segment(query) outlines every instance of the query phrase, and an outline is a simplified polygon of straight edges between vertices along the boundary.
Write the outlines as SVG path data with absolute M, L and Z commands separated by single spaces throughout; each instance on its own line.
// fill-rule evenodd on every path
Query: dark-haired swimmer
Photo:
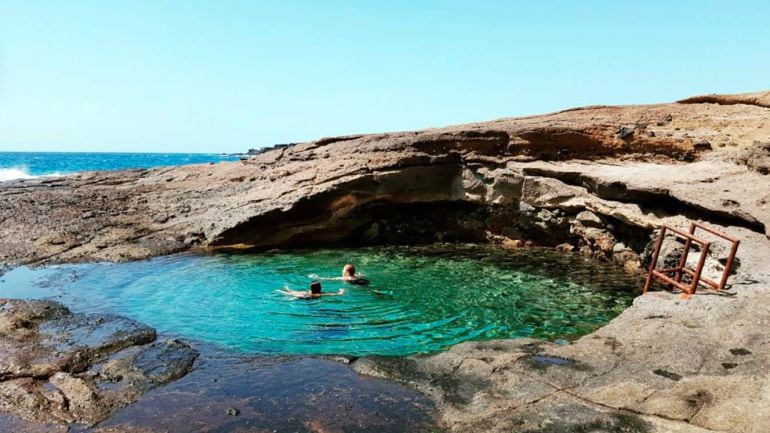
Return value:
M 319 298 L 323 296 L 338 296 L 344 294 L 344 289 L 340 288 L 338 292 L 334 293 L 323 293 L 321 283 L 318 281 L 313 281 L 310 285 L 310 290 L 306 291 L 300 291 L 292 290 L 287 287 L 281 290 L 276 290 L 276 292 L 290 296 L 292 296 L 297 299 L 312 299 Z

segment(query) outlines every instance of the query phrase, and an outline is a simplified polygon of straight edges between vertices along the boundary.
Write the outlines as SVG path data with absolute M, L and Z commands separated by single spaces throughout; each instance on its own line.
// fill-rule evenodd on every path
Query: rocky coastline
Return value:
M 608 325 L 567 346 L 532 340 L 466 342 L 434 356 L 402 358 L 363 358 L 350 364 L 357 373 L 408 383 L 435 401 L 442 427 L 457 432 L 519 431 L 524 432 L 598 431 L 637 432 L 761 432 L 770 413 L 769 332 L 770 239 L 770 109 L 766 92 L 742 95 L 707 95 L 670 104 L 586 107 L 551 114 L 408 132 L 346 136 L 276 147 L 237 162 L 112 172 L 91 172 L 62 177 L 14 181 L 0 184 L 0 266 L 39 265 L 67 262 L 135 260 L 183 251 L 262 250 L 271 248 L 465 241 L 492 242 L 511 249 L 535 245 L 556 248 L 619 264 L 630 272 L 643 272 L 655 229 L 663 223 L 685 228 L 690 220 L 707 223 L 742 239 L 727 296 L 706 292 L 684 301 L 665 291 L 646 295 Z M 147 391 L 187 373 L 197 353 L 183 342 L 157 342 L 153 333 L 128 319 L 77 315 L 55 304 L 2 301 L 0 321 L 4 354 L 0 374 L 0 410 L 43 422 L 98 422 Z M 53 322 L 94 331 L 85 343 L 58 342 L 46 331 Z M 165 353 L 180 361 L 159 377 L 148 375 L 132 359 L 162 359 Z M 707 272 L 718 275 L 724 267 L 725 248 L 715 248 L 707 263 Z M 115 375 L 131 378 L 115 390 L 99 391 L 100 382 Z M 106 331 L 115 320 L 131 324 L 116 337 Z M 49 382 L 62 394 L 51 397 Z M 44 349 L 63 345 L 77 349 Z

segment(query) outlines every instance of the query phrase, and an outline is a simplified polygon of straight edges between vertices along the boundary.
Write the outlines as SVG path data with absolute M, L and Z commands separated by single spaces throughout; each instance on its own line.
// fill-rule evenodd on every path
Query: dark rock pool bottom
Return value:
M 171 384 L 149 392 L 137 402 L 120 410 L 93 430 L 178 431 L 373 432 L 437 432 L 432 404 L 423 396 L 398 384 L 358 375 L 342 362 L 302 355 L 405 355 L 436 352 L 463 341 L 524 337 L 571 340 L 594 330 L 627 308 L 640 282 L 616 269 L 573 255 L 538 249 L 510 250 L 478 245 L 435 245 L 423 247 L 399 247 L 279 252 L 255 255 L 182 255 L 124 264 L 67 265 L 38 269 L 17 268 L 0 277 L 0 293 L 5 297 L 56 299 L 76 311 L 117 313 L 147 323 L 164 335 L 188 340 L 202 352 L 193 372 Z M 327 291 L 346 288 L 346 295 L 313 301 L 293 301 L 273 291 L 285 285 L 299 290 L 311 281 L 308 275 L 336 276 L 346 262 L 356 263 L 372 282 L 368 287 L 354 287 L 341 282 L 326 282 Z M 23 430 L 14 419 L 0 416 L 0 430 Z

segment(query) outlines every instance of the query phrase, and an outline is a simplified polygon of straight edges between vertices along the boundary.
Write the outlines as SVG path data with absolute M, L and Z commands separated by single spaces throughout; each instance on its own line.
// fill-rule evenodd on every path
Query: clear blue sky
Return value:
M 746 1 L 432 1 L 68 1 L 0 0 L 0 150 L 73 151 L 178 151 L 203 152 L 242 151 L 252 147 L 352 133 L 411 129 L 546 112 L 579 105 L 662 102 L 701 93 L 753 91 L 770 88 L 770 1 Z

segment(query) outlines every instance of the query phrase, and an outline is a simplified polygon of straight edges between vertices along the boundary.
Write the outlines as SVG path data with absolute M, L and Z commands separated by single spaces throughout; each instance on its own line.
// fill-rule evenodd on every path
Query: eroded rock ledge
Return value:
M 662 214 L 677 214 L 683 204 L 688 216 L 765 231 L 767 193 L 760 191 L 756 201 L 736 200 L 736 192 L 710 187 L 708 181 L 760 188 L 755 184 L 766 181 L 770 124 L 768 109 L 751 105 L 664 104 L 622 107 L 590 107 L 547 115 L 409 132 L 339 137 L 273 149 L 240 162 L 113 172 L 90 172 L 65 177 L 6 182 L 0 189 L 1 262 L 8 264 L 137 259 L 197 248 L 270 248 L 284 246 L 484 239 L 489 234 L 547 244 L 568 239 L 580 249 L 578 238 L 565 239 L 567 223 L 583 210 L 649 231 Z M 422 227 L 423 233 L 403 232 L 407 227 Z M 575 161 L 596 161 L 575 170 Z M 617 168 L 611 173 L 605 169 L 609 163 Z
M 37 422 L 97 424 L 116 410 L 134 401 L 146 391 L 184 376 L 191 368 L 199 353 L 187 344 L 177 340 L 156 341 L 156 330 L 135 321 L 118 316 L 99 314 L 74 314 L 61 304 L 50 301 L 9 300 L 0 298 L 0 410 Z
M 755 105 L 761 107 L 770 108 L 770 92 L 755 92 L 753 93 L 749 93 L 729 95 L 722 95 L 716 94 L 697 96 L 688 98 L 678 101 L 681 103 L 712 103 L 726 105 L 744 104 L 751 105 Z

